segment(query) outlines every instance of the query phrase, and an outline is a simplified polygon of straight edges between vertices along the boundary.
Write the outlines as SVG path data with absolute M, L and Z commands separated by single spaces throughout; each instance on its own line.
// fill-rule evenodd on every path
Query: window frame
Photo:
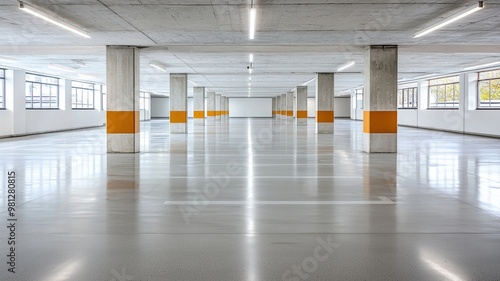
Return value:
M 399 89 L 398 90 L 397 95 L 398 101 L 397 108 L 400 109 L 418 109 L 418 100 L 419 102 L 418 87 L 416 86 L 412 87 L 407 87 Z M 410 89 L 412 92 L 412 106 L 409 106 L 409 95 Z M 405 105 L 405 101 L 407 101 L 406 106 Z M 400 101 L 400 95 L 401 97 L 401 104 Z
M 96 84 L 80 81 L 73 80 L 75 81 L 71 81 L 71 106 L 72 110 L 95 110 L 95 102 Z M 82 98 L 78 100 L 78 94 L 82 95 L 87 97 L 87 102 L 85 103 Z M 75 83 L 81 84 L 81 86 L 76 86 Z M 85 84 L 92 87 L 84 87 Z M 89 100 L 89 95 L 91 98 L 91 103 Z M 77 106 L 81 104 L 81 107 Z M 80 100 L 82 102 L 77 102 Z
M 481 79 L 480 77 L 482 73 L 490 72 L 495 71 L 499 71 L 500 74 L 500 70 L 500 69 L 493 69 L 491 70 L 481 71 L 477 73 L 477 97 L 476 95 L 477 100 L 477 104 L 476 108 L 481 110 L 485 109 L 490 110 L 500 109 L 500 102 L 495 106 L 491 106 L 491 81 L 498 80 L 500 83 L 500 75 L 498 77 Z M 489 106 L 482 106 L 480 87 L 481 82 L 486 82 L 484 81 L 488 81 L 489 87 Z
M 60 91 L 60 78 L 52 76 L 38 74 L 32 73 L 26 73 L 25 84 L 25 88 L 27 91 L 29 83 L 32 89 L 30 97 L 31 97 L 31 107 L 28 107 L 28 91 L 25 92 L 25 108 L 28 110 L 60 110 L 60 97 L 59 99 Z M 40 107 L 33 107 L 34 101 L 33 86 L 34 84 L 39 85 L 39 101 L 36 103 L 40 104 Z M 48 87 L 50 88 L 49 103 L 50 107 L 43 107 L 44 96 L 43 93 L 43 89 Z M 56 79 L 57 83 L 44 82 L 38 81 L 28 80 L 28 76 L 32 76 L 41 78 L 45 78 Z M 52 96 L 53 98 L 52 91 L 54 89 L 56 89 L 55 100 L 55 107 L 52 107 L 53 102 L 52 101 Z
M 447 110 L 450 109 L 455 110 L 460 108 L 460 77 L 455 75 L 453 76 L 448 76 L 434 79 L 428 80 L 428 101 L 427 108 L 432 110 L 435 109 L 443 109 Z M 438 88 L 440 87 L 444 87 L 445 97 L 445 101 L 444 106 L 433 106 L 431 102 L 432 88 Z M 453 106 L 446 106 L 446 92 L 447 86 L 451 86 L 452 85 L 454 89 L 456 85 L 458 88 L 457 93 L 452 96 L 457 97 L 457 99 L 454 98 L 453 101 Z M 446 79 L 449 78 L 456 78 L 459 80 L 455 82 L 449 82 L 431 85 L 431 82 L 434 81 L 439 80 Z M 436 104 L 440 104 L 440 103 L 436 101 Z M 435 98 L 437 99 L 440 97 L 438 96 Z M 456 103 L 458 105 L 454 106 Z M 452 90 L 455 91 L 455 89 Z

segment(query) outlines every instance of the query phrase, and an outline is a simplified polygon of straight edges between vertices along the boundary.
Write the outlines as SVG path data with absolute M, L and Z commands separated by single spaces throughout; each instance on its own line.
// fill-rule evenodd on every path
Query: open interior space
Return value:
M 362 145 L 362 122 L 346 120 L 336 122 L 335 135 L 317 135 L 312 121 L 307 127 L 294 128 L 281 121 L 270 119 L 232 119 L 185 135 L 168 135 L 168 120 L 143 121 L 141 128 L 141 154 L 106 154 L 106 136 L 101 128 L 0 140 L 1 166 L 17 171 L 18 271 L 16 280 L 118 280 L 116 274 L 129 276 L 131 280 L 496 280 L 500 274 L 497 262 L 500 258 L 500 143 L 496 139 L 402 127 L 397 139 L 401 144 L 397 154 L 368 154 L 358 150 Z M 0 180 L 4 182 L 7 176 L 2 172 Z M 1 209 L 6 210 L 6 203 L 2 200 Z M 2 189 L 1 196 L 6 197 L 6 189 Z

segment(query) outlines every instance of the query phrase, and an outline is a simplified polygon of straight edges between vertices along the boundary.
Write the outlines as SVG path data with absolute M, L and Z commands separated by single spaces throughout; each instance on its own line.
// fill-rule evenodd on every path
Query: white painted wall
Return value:
M 419 109 L 402 109 L 398 110 L 398 124 L 401 125 L 420 128 L 471 134 L 475 134 L 500 137 L 500 127 L 495 120 L 500 120 L 500 110 L 496 109 L 477 109 L 477 73 L 469 73 L 465 74 L 460 74 L 460 105 L 458 109 L 428 109 L 427 106 L 428 85 L 427 81 L 418 81 L 419 95 Z M 351 102 L 351 119 L 362 120 L 363 111 L 358 109 L 354 109 L 354 105 Z
M 350 118 L 351 114 L 350 109 L 350 97 L 339 97 L 334 99 L 334 114 L 336 118 Z
M 67 80 L 61 79 L 60 96 L 60 109 L 48 110 L 32 109 L 34 110 L 25 109 L 25 72 L 21 70 L 8 70 L 6 73 L 6 97 L 7 99 L 6 110 L 0 110 L 0 137 L 6 137 L 41 133 L 100 126 L 104 125 L 105 119 L 105 112 L 100 109 L 100 103 L 96 103 L 97 110 L 77 110 L 71 109 L 71 81 Z M 100 96 L 95 98 L 100 101 Z
M 272 117 L 272 98 L 229 98 L 229 105 L 230 117 Z
M 339 98 L 334 98 L 334 114 L 336 118 L 347 118 L 351 117 L 351 107 L 350 102 L 351 98 L 349 97 L 337 97 Z M 315 98 L 308 98 L 307 103 L 308 117 L 311 118 L 315 118 L 316 116 L 316 109 Z
M 169 107 L 169 98 L 164 97 L 166 98 L 152 98 L 151 101 L 151 117 L 154 118 L 165 118 L 169 117 L 169 112 L 170 114 Z

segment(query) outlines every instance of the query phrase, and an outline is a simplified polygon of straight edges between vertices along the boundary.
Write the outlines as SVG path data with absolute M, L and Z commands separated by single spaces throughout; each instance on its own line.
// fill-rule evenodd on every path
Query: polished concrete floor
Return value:
M 168 120 L 145 121 L 141 127 L 141 154 L 106 154 L 104 128 L 65 132 L 0 140 L 1 221 L 0 254 L 4 257 L 0 271 L 0 280 L 40 281 L 209 280 L 500 280 L 500 139 L 495 139 L 400 127 L 398 154 L 366 154 L 361 152 L 362 122 L 336 119 L 335 135 L 315 135 L 314 120 L 309 120 L 309 126 L 297 128 L 287 122 L 270 119 L 230 119 L 202 128 L 190 127 L 189 135 L 169 135 Z M 8 272 L 7 257 L 8 253 L 7 171 L 16 171 L 16 274 Z

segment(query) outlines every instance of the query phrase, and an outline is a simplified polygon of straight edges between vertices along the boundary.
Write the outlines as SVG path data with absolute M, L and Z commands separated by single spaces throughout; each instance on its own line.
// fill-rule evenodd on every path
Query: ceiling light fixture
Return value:
M 9 63 L 16 63 L 17 61 L 17 60 L 10 58 L 4 57 L 0 57 L 0 62 Z
M 476 5 L 468 8 L 460 13 L 455 15 L 425 29 L 417 33 L 412 37 L 414 38 L 418 38 L 428 34 L 443 27 L 463 18 L 467 16 L 484 8 L 484 2 L 482 1 L 478 1 Z
M 150 65 L 152 67 L 157 69 L 163 72 L 166 72 L 167 70 L 165 66 L 161 64 L 152 62 L 148 65 Z
M 249 57 L 250 64 L 251 63 L 253 62 L 253 54 L 250 54 Z
M 316 79 L 314 78 L 311 79 L 302 84 L 302 86 L 305 86 L 310 83 L 314 81 Z
M 92 80 L 96 80 L 96 76 L 95 75 L 85 74 L 78 74 L 79 77 L 85 79 Z
M 485 68 L 494 66 L 499 65 L 500 65 L 500 61 L 496 61 L 496 62 L 489 63 L 478 65 L 467 67 L 463 68 L 463 70 L 471 70 Z
M 249 39 L 252 40 L 255 38 L 255 34 L 256 16 L 256 10 L 254 6 L 253 5 L 253 0 L 252 1 L 250 11 L 249 29 Z
M 350 62 L 344 64 L 339 67 L 338 66 L 337 72 L 340 72 L 348 68 L 353 66 L 354 64 L 355 66 L 355 62 L 354 61 L 350 61 Z
M 253 78 L 249 77 L 249 81 L 253 80 L 251 79 Z
M 91 38 L 89 34 L 87 32 L 80 28 L 72 24 L 70 24 L 62 20 L 50 15 L 45 12 L 42 11 L 38 8 L 33 7 L 31 4 L 27 4 L 21 1 L 19 3 L 19 9 L 32 15 L 42 19 L 48 22 L 72 32 L 86 38 Z
M 63 71 L 68 72 L 75 72 L 75 69 L 61 65 L 55 64 L 49 64 L 48 68 L 49 67 L 51 69 Z

